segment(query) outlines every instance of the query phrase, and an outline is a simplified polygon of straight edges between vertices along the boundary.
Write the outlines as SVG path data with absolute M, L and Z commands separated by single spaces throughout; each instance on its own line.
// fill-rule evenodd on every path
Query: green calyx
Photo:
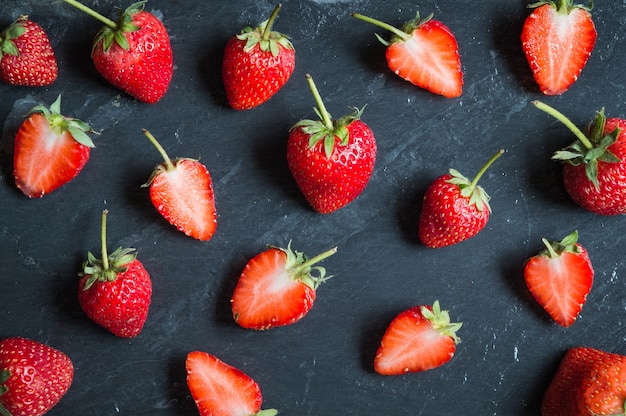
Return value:
M 394 43 L 410 39 L 412 33 L 425 23 L 432 19 L 433 15 L 432 13 L 422 20 L 418 11 L 415 18 L 405 23 L 404 24 L 401 29 L 395 27 L 379 20 L 357 13 L 351 13 L 352 16 L 360 20 L 370 23 L 394 33 L 392 38 L 389 42 L 383 38 L 380 35 L 374 34 L 383 45 L 388 46 Z
M 482 212 L 486 207 L 491 213 L 491 208 L 489 204 L 490 197 L 481 186 L 477 185 L 478 181 L 496 159 L 500 157 L 504 153 L 504 149 L 499 149 L 480 170 L 471 182 L 458 171 L 450 168 L 449 173 L 453 177 L 446 182 L 459 186 L 461 195 L 462 196 L 469 199 L 469 205 L 475 205 L 478 210 Z
M 2 369 L 0 372 L 0 397 L 4 394 L 9 390 L 5 383 L 8 381 L 11 375 L 9 371 L 6 369 Z M 1 402 L 0 403 L 0 415 L 3 416 L 11 416 L 11 415 Z
M 429 307 L 422 306 L 420 310 L 422 316 L 430 322 L 434 329 L 438 331 L 441 334 L 452 338 L 457 345 L 460 341 L 460 338 L 456 334 L 463 324 L 459 322 L 457 323 L 450 322 L 449 312 L 446 310 L 441 310 L 438 299 L 432 304 L 432 311 Z
M 87 290 L 91 288 L 96 281 L 103 282 L 107 282 L 115 281 L 119 273 L 125 273 L 128 264 L 135 260 L 137 254 L 134 248 L 125 248 L 119 247 L 114 252 L 109 255 L 107 251 L 106 236 L 106 218 L 109 210 L 103 210 L 101 221 L 101 242 L 102 258 L 98 259 L 89 251 L 87 261 L 83 263 L 83 269 L 79 276 L 89 276 L 86 281 L 83 290 Z
M 539 254 L 551 258 L 555 258 L 559 257 L 563 253 L 568 252 L 577 254 L 580 253 L 580 249 L 577 244 L 578 238 L 578 232 L 579 231 L 575 230 L 558 242 L 555 241 L 551 242 L 544 238 L 542 238 L 542 241 L 546 247 L 546 250 Z
M 292 44 L 284 34 L 271 30 L 273 23 L 277 17 L 282 5 L 278 4 L 271 15 L 269 19 L 263 22 L 257 28 L 246 27 L 237 35 L 237 39 L 245 41 L 244 52 L 249 53 L 258 45 L 261 51 L 266 52 L 270 51 L 273 56 L 278 56 L 280 52 L 279 45 L 287 49 L 294 49 Z
M 559 0 L 555 1 L 545 0 L 534 3 L 528 5 L 527 8 L 536 8 L 540 7 L 544 5 L 548 5 L 552 7 L 556 10 L 561 14 L 569 14 L 572 10 L 577 8 L 582 9 L 587 11 L 591 11 L 593 7 L 593 0 L 589 1 L 588 5 L 579 4 L 575 4 L 572 0 Z
M 19 51 L 16 46 L 13 40 L 18 38 L 23 35 L 26 31 L 24 24 L 28 17 L 24 15 L 19 17 L 19 18 L 0 34 L 0 60 L 4 54 L 8 55 L 17 56 L 19 55 Z
M 43 105 L 37 105 L 30 110 L 29 114 L 40 113 L 44 116 L 53 130 L 58 134 L 68 131 L 77 142 L 86 146 L 93 148 L 95 145 L 87 133 L 95 133 L 88 124 L 80 120 L 74 118 L 66 117 L 61 114 L 61 95 L 59 95 L 49 108 Z
M 309 136 L 309 148 L 314 148 L 321 140 L 323 143 L 324 151 L 327 158 L 330 158 L 333 152 L 335 144 L 335 137 L 339 138 L 339 145 L 346 146 L 349 141 L 349 131 L 347 126 L 360 118 L 365 108 L 365 106 L 360 109 L 354 108 L 354 113 L 342 117 L 334 120 L 326 108 L 312 77 L 308 74 L 305 74 L 317 105 L 314 109 L 320 120 L 313 120 L 309 119 L 301 120 L 290 129 L 301 128 L 303 132 Z
M 293 280 L 300 281 L 315 290 L 319 287 L 319 285 L 330 278 L 332 276 L 326 276 L 326 271 L 324 267 L 314 265 L 336 253 L 338 247 L 335 247 L 309 259 L 302 252 L 291 250 L 291 240 L 286 249 L 284 248 L 270 246 L 270 248 L 281 250 L 287 255 L 286 266 L 287 271 Z
M 616 142 L 621 132 L 618 126 L 608 134 L 604 134 L 606 123 L 606 117 L 604 113 L 604 109 L 598 110 L 595 120 L 587 126 L 586 133 L 583 132 L 561 113 L 557 110 L 539 101 L 532 101 L 535 106 L 563 123 L 576 136 L 578 140 L 573 143 L 562 150 L 555 152 L 551 159 L 562 161 L 570 164 L 574 166 L 584 165 L 587 177 L 594 185 L 597 189 L 599 188 L 598 173 L 598 161 L 609 163 L 618 163 L 622 161 L 607 149 Z

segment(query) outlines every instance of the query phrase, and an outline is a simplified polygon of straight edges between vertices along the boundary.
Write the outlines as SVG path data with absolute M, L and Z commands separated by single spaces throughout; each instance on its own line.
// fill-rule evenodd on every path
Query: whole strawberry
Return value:
M 124 338 L 131 338 L 137 336 L 141 331 L 146 321 L 151 300 L 152 290 L 152 283 L 148 273 L 136 256 L 135 250 L 131 248 L 119 248 L 109 255 L 107 251 L 106 240 L 106 219 L 108 211 L 104 210 L 102 214 L 102 259 L 98 259 L 89 251 L 88 259 L 83 265 L 83 270 L 80 274 L 78 289 L 78 299 L 82 309 L 89 318 L 115 335 Z
M 173 73 L 173 56 L 168 33 L 161 21 L 154 15 L 144 10 L 146 1 L 140 1 L 121 11 L 115 22 L 88 8 L 75 0 L 64 0 L 68 3 L 87 13 L 105 24 L 94 40 L 92 50 L 92 60 L 97 70 L 108 82 L 143 102 L 148 103 L 154 103 L 160 100 L 168 90 Z
M 296 182 L 306 199 L 315 211 L 324 214 L 333 212 L 353 201 L 365 188 L 373 172 L 376 158 L 377 148 L 376 141 L 372 131 L 360 118 L 363 110 L 355 110 L 354 114 L 333 120 L 325 107 L 311 76 L 307 74 L 307 79 L 318 106 L 315 110 L 321 120 L 301 120 L 291 128 L 287 146 L 287 158 L 288 166 Z
M 58 65 L 48 37 L 42 27 L 24 15 L 19 18 L 0 34 L 0 80 L 13 85 L 28 86 L 46 86 L 55 81 L 58 75 Z
M 276 18 L 281 7 L 280 3 L 274 10 L 270 18 L 254 29 L 247 27 L 243 29 L 241 33 L 231 38 L 225 47 L 222 71 L 222 76 L 228 101 L 231 107 L 236 110 L 246 110 L 259 106 L 268 100 L 284 86 L 293 73 L 295 66 L 295 51 L 292 44 L 284 34 L 272 30 L 272 25 Z
M 626 356 L 608 352 L 588 347 L 575 347 L 567 351 L 561 362 L 557 371 L 544 395 L 541 406 L 541 416 L 594 416 L 623 415 L 625 411 L 626 395 Z
M 13 337 L 0 340 L 0 414 L 12 416 L 40 416 L 46 413 L 57 404 L 69 389 L 72 383 L 74 374 L 74 367 L 69 357 L 64 353 L 54 348 L 36 341 L 20 337 Z
M 544 0 L 532 4 L 527 7 L 535 8 L 524 23 L 521 35 L 522 47 L 533 74 L 534 78 L 542 92 L 547 95 L 559 95 L 565 93 L 578 78 L 589 58 L 595 44 L 597 33 L 590 12 L 593 2 L 589 1 L 589 6 L 575 4 L 573 0 L 558 0 L 554 1 Z
M 504 151 L 500 150 L 486 163 L 471 182 L 455 169 L 450 169 L 449 173 L 441 176 L 431 183 L 424 196 L 423 203 L 418 225 L 419 237 L 423 244 L 432 248 L 438 248 L 459 243 L 477 234 L 486 226 L 491 211 L 488 194 L 477 183 L 488 168 Z
M 553 159 L 563 161 L 563 182 L 566 190 L 574 202 L 589 211 L 602 215 L 617 215 L 626 213 L 626 120 L 619 118 L 606 118 L 603 110 L 599 111 L 594 121 L 589 125 L 584 133 L 562 114 L 555 109 L 538 101 L 533 101 L 534 105 L 557 119 L 567 126 L 577 137 L 576 141 L 564 149 L 555 153 Z
M 16 185 L 24 194 L 31 198 L 40 198 L 64 185 L 76 177 L 84 167 L 89 158 L 93 142 L 86 133 L 93 133 L 89 125 L 77 119 L 61 115 L 61 96 L 59 95 L 49 108 L 42 105 L 35 106 L 28 117 L 21 125 L 15 137 L 14 150 L 14 174 Z

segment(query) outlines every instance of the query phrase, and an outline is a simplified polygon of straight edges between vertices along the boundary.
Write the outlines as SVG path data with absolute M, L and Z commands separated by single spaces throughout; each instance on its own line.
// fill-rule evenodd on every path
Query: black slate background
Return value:
M 156 105 L 141 104 L 105 83 L 90 63 L 90 44 L 101 23 L 59 1 L 0 0 L 2 27 L 26 13 L 46 29 L 59 59 L 60 76 L 52 86 L 36 89 L 0 85 L 0 288 L 0 337 L 25 336 L 66 351 L 77 370 L 72 388 L 49 415 L 138 415 L 181 416 L 198 414 L 185 383 L 184 356 L 193 349 L 207 350 L 252 376 L 262 387 L 265 408 L 277 408 L 282 415 L 537 415 L 542 394 L 566 349 L 582 344 L 626 355 L 623 240 L 626 226 L 623 217 L 604 217 L 589 213 L 572 203 L 561 185 L 561 170 L 550 154 L 574 140 L 565 128 L 530 104 L 533 99 L 545 100 L 583 127 L 604 106 L 608 116 L 626 117 L 624 81 L 626 2 L 597 1 L 593 12 L 598 31 L 597 45 L 578 82 L 561 97 L 545 97 L 536 89 L 518 41 L 528 1 L 482 1 L 285 1 L 274 28 L 291 36 L 297 52 L 296 72 L 281 92 L 260 108 L 238 113 L 227 106 L 220 76 L 221 54 L 227 39 L 246 25 L 255 25 L 269 16 L 276 2 L 254 1 L 150 0 L 146 7 L 162 19 L 170 34 L 176 62 L 169 93 Z M 367 103 L 363 119 L 375 132 L 379 150 L 375 171 L 366 190 L 354 203 L 328 216 L 313 212 L 295 186 L 284 159 L 288 128 L 301 118 L 313 118 L 314 100 L 304 79 L 309 72 L 314 78 L 330 112 L 337 117 Z M 269 245 L 288 244 L 312 256 L 337 244 L 339 252 L 323 263 L 333 278 L 319 288 L 315 308 L 298 324 L 262 332 L 245 331 L 232 321 L 228 302 L 238 276 L 248 259 Z M 30 200 L 15 188 L 12 173 L 13 137 L 26 112 L 37 103 L 49 104 L 61 93 L 63 113 L 87 121 L 99 133 L 89 164 L 73 182 L 39 200 Z M 133 246 L 152 276 L 155 294 L 144 331 L 133 340 L 118 339 L 85 318 L 76 300 L 77 274 L 88 250 L 99 253 L 100 214 L 108 208 L 108 246 Z M 421 90 L 396 77 L 385 67 L 384 48 L 373 35 L 384 31 L 350 17 L 353 10 L 399 26 L 419 11 L 443 21 L 457 36 L 465 78 L 464 95 L 448 100 Z M 217 232 L 210 242 L 190 239 L 165 222 L 153 208 L 143 184 L 161 158 L 140 130 L 149 129 L 172 156 L 200 157 L 213 175 L 219 219 Z M 499 147 L 507 151 L 480 181 L 492 198 L 493 214 L 486 228 L 471 240 L 441 250 L 426 249 L 416 238 L 421 195 L 432 180 L 452 167 L 471 177 Z M 385 378 L 373 372 L 372 359 L 387 324 L 399 311 L 438 299 L 454 320 L 463 322 L 457 354 L 449 364 L 427 372 Z M 560 239 L 576 228 L 597 270 L 594 285 L 577 323 L 566 330 L 553 323 L 528 294 L 521 274 L 524 261 L 542 249 L 541 238 Z M 110 17 L 127 4 L 107 0 L 84 2 Z

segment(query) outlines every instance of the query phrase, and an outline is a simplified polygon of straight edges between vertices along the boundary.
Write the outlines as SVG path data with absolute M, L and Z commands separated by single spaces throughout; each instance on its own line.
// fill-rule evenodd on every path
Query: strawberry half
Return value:
M 41 26 L 31 20 L 24 14 L 0 34 L 0 80 L 12 85 L 37 87 L 49 85 L 55 81 L 58 75 L 58 67 L 55 55 L 47 35 Z
M 53 104 L 48 108 L 42 105 L 35 106 L 30 112 L 30 116 L 22 123 L 15 137 L 14 152 L 14 174 L 16 185 L 23 193 L 31 198 L 42 197 L 67 183 L 76 177 L 88 161 L 91 149 L 95 145 L 86 133 L 93 133 L 89 125 L 77 119 L 63 116 L 60 112 L 61 102 L 60 94 Z
M 448 98 L 461 97 L 463 84 L 463 76 L 457 42 L 451 30 L 445 25 L 439 21 L 432 19 L 432 14 L 421 21 L 419 12 L 414 19 L 405 23 L 401 30 L 386 23 L 354 12 L 352 16 L 390 31 L 395 35 L 389 42 L 376 34 L 377 38 L 386 46 L 386 58 L 389 69 L 402 78 L 419 87 Z
M 228 101 L 231 107 L 236 110 L 247 110 L 258 106 L 266 102 L 273 96 L 287 83 L 295 68 L 295 50 L 288 37 L 271 29 L 281 7 L 280 3 L 274 10 L 270 18 L 254 29 L 247 27 L 243 29 L 241 33 L 231 38 L 225 48 L 222 69 L 222 77 Z
M 119 248 L 109 255 L 107 251 L 106 238 L 106 218 L 109 211 L 103 210 L 101 230 L 102 258 L 98 260 L 90 251 L 81 271 L 78 288 L 78 299 L 81 307 L 89 318 L 118 337 L 129 338 L 136 337 L 141 331 L 146 321 L 152 296 L 152 283 L 149 274 L 140 261 L 136 258 L 137 254 L 133 248 Z
M 450 169 L 449 173 L 441 176 L 431 183 L 424 195 L 422 209 L 420 214 L 418 228 L 419 238 L 424 245 L 431 248 L 438 248 L 459 243 L 478 234 L 487 224 L 491 210 L 489 203 L 489 196 L 482 187 L 476 184 L 489 167 L 504 151 L 500 150 L 485 164 L 471 182 L 455 169 Z
M 306 315 L 312 307 L 316 297 L 316 290 L 321 283 L 328 279 L 325 275 L 325 268 L 318 266 L 312 266 L 336 252 L 336 248 L 324 252 L 309 260 L 302 252 L 293 251 L 289 244 L 286 249 L 275 247 L 271 247 L 252 258 L 246 265 L 235 287 L 231 301 L 231 306 L 234 319 L 239 325 L 245 328 L 259 330 L 264 330 L 274 327 L 289 325 L 298 321 Z
M 321 120 L 301 120 L 291 128 L 287 145 L 287 162 L 293 177 L 304 196 L 315 211 L 326 214 L 336 211 L 356 199 L 365 188 L 374 170 L 377 150 L 376 140 L 370 128 L 360 120 L 363 109 L 355 109 L 355 113 L 333 120 L 331 115 L 327 111 L 311 76 L 307 74 L 307 80 L 318 106 L 315 110 Z
M 381 375 L 399 375 L 411 372 L 420 372 L 438 367 L 449 361 L 453 356 L 456 350 L 456 346 L 460 341 L 456 334 L 462 323 L 451 323 L 448 311 L 441 310 L 439 302 L 435 301 L 432 307 L 427 305 L 415 306 L 397 315 L 390 324 L 384 334 L 374 360 L 374 370 Z
M 626 404 L 626 356 L 587 347 L 575 347 L 567 351 L 561 362 L 557 371 L 544 395 L 541 406 L 541 416 L 596 416 L 621 415 L 625 414 Z
M 619 118 L 606 119 L 603 109 L 598 112 L 594 121 L 589 124 L 585 132 L 578 129 L 573 123 L 557 110 L 539 101 L 532 101 L 535 106 L 563 123 L 576 136 L 577 140 L 563 150 L 555 152 L 552 159 L 563 162 L 563 182 L 566 190 L 574 202 L 589 211 L 602 215 L 613 215 L 626 214 L 626 120 Z
M 215 356 L 201 351 L 188 352 L 186 360 L 187 384 L 201 416 L 274 416 L 278 412 L 274 409 L 261 410 L 262 396 L 259 385 L 249 376 L 240 370 L 222 361 Z
M 74 373 L 74 367 L 69 357 L 61 351 L 36 341 L 19 337 L 13 337 L 0 340 L 0 414 L 12 416 L 40 416 L 46 413 L 57 404 L 67 392 L 72 384 Z
M 590 13 L 592 2 L 587 6 L 573 3 L 573 0 L 558 0 L 556 1 L 540 1 L 530 5 L 535 10 L 526 18 L 521 35 L 522 47 L 533 74 L 534 78 L 542 92 L 547 95 L 561 95 L 576 81 L 587 62 L 595 44 L 597 33 Z
M 524 277 L 528 288 L 535 299 L 558 324 L 564 327 L 569 327 L 574 323 L 582 308 L 591 289 L 594 273 L 587 251 L 578 242 L 578 232 L 574 231 L 559 242 L 548 242 L 544 237 L 545 250 L 526 261 L 524 268 Z
M 215 232 L 217 225 L 217 214 L 215 206 L 212 180 L 209 172 L 205 166 L 195 159 L 179 158 L 172 161 L 153 135 L 144 129 L 144 133 L 162 155 L 164 162 L 156 167 L 148 181 L 143 187 L 150 187 L 150 200 L 160 214 L 180 231 L 196 239 L 206 241 L 210 240 Z
M 97 70 L 108 82 L 144 103 L 154 103 L 160 100 L 168 90 L 173 73 L 173 55 L 167 30 L 160 20 L 152 14 L 144 10 L 146 1 L 139 1 L 121 11 L 116 21 L 112 21 L 93 10 L 74 0 L 64 0 L 70 4 L 105 24 L 94 40 L 91 55 L 94 66 Z

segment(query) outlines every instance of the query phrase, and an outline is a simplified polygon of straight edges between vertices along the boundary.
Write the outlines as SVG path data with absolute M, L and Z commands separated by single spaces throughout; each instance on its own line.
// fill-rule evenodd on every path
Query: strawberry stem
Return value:
M 117 30 L 117 24 L 113 21 L 104 16 L 92 9 L 86 6 L 75 0 L 63 0 L 66 2 L 84 12 L 100 21 L 112 29 Z
M 310 88 L 312 92 L 324 125 L 328 130 L 333 131 L 334 129 L 333 123 L 332 119 L 325 106 L 311 75 L 306 73 L 306 78 Z
M 104 209 L 102 213 L 101 222 L 101 254 L 102 258 L 103 270 L 105 271 L 109 269 L 109 263 L 107 247 L 106 238 L 106 221 L 108 210 Z
M 175 167 L 173 163 L 164 149 L 155 138 L 148 130 L 144 129 L 142 129 L 143 132 L 156 148 L 162 156 L 165 162 L 168 171 L 175 169 Z
M 279 3 L 275 8 L 272 13 L 266 24 L 262 37 L 265 40 L 269 40 L 271 34 L 271 30 L 272 26 L 278 15 L 278 14 L 282 7 L 282 4 Z
M 504 149 L 500 149 L 494 154 L 480 170 L 469 185 L 470 189 L 475 189 L 476 186 L 479 180 L 495 160 L 496 160 L 504 153 Z
M 373 18 L 357 13 L 351 13 L 351 16 L 363 21 L 370 23 L 387 30 L 395 34 L 396 36 L 405 41 L 409 39 L 410 35 L 395 27 L 391 25 Z
M 298 275 L 300 272 L 309 268 L 313 265 L 329 257 L 337 252 L 337 247 L 328 250 L 324 252 L 319 254 L 303 263 L 293 270 L 293 275 Z
M 550 115 L 559 121 L 567 127 L 579 140 L 587 149 L 592 149 L 593 145 L 584 133 L 565 116 L 554 108 L 540 101 L 536 100 L 531 103 L 539 109 Z

